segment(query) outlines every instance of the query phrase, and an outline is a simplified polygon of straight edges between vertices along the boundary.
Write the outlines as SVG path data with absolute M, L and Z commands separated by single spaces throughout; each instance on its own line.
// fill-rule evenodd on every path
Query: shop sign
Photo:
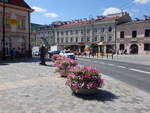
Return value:
M 7 24 L 15 25 L 18 26 L 20 22 L 18 21 L 20 20 L 10 18 L 8 19 L 7 20 Z

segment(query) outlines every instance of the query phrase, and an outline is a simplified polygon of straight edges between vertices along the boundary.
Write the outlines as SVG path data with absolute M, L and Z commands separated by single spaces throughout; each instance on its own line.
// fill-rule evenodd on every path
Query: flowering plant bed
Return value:
M 86 66 L 78 66 L 71 68 L 67 78 L 66 85 L 67 85 L 71 88 L 74 93 L 81 94 L 92 94 L 96 93 L 96 90 L 101 87 L 102 87 L 103 83 L 103 79 L 102 81 L 101 76 L 98 70 L 94 68 Z
M 78 64 L 76 61 L 63 56 L 58 55 L 60 56 L 56 55 L 52 57 L 53 61 L 54 61 L 54 65 L 57 67 L 56 70 L 56 71 L 60 73 L 62 77 L 67 77 L 68 74 L 71 67 L 77 66 Z

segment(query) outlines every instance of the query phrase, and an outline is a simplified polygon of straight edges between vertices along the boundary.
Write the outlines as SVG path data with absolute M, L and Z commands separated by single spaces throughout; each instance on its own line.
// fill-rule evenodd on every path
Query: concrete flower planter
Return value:
M 73 93 L 77 94 L 86 95 L 92 95 L 97 93 L 98 91 L 98 89 L 86 89 L 80 88 L 82 89 L 76 89 L 71 87 L 71 91 L 72 89 Z

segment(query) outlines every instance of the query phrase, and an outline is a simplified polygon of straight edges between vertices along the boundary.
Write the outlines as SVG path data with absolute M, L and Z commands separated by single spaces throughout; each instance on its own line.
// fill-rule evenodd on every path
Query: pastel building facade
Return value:
M 106 16 L 97 16 L 96 18 L 92 18 L 88 19 L 87 18 L 70 21 L 58 21 L 54 22 L 50 25 L 42 28 L 37 31 L 37 36 L 38 40 L 37 41 L 38 45 L 39 45 L 45 42 L 44 41 L 48 42 L 50 46 L 55 45 L 56 45 L 60 48 L 64 50 L 65 46 L 69 46 L 73 49 L 79 51 L 81 51 L 81 46 L 85 48 L 90 47 L 92 43 L 98 45 L 99 42 L 103 43 L 104 49 L 104 53 L 108 53 L 116 49 L 116 38 L 117 34 L 116 28 L 117 24 L 123 23 L 131 21 L 131 19 L 128 13 L 126 12 L 121 12 L 123 13 L 119 13 Z
M 150 18 L 146 18 L 145 20 L 139 20 L 130 22 L 123 24 L 117 26 L 117 48 L 118 52 L 122 53 L 125 49 L 126 50 L 128 54 L 146 54 L 150 55 Z
M 30 44 L 30 13 L 33 11 L 27 3 L 23 0 L 9 0 L 4 3 L 0 1 L 0 56 L 2 56 L 3 48 L 3 30 L 5 30 L 5 52 L 6 56 L 10 56 L 10 53 L 11 49 L 15 48 L 15 50 L 22 54 L 26 55 L 29 50 Z M 3 29 L 3 22 L 4 6 L 5 8 L 5 29 Z

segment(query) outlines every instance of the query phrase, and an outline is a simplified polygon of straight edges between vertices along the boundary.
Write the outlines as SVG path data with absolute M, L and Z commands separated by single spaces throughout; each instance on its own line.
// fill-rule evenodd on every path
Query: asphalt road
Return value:
M 78 58 L 78 62 L 82 65 L 92 66 L 95 67 L 101 71 L 101 73 L 117 79 L 131 85 L 140 89 L 149 93 L 150 93 L 150 66 L 134 64 L 130 63 L 121 62 L 115 61 L 111 61 L 99 59 L 94 59 L 90 58 L 92 59 L 84 58 Z

